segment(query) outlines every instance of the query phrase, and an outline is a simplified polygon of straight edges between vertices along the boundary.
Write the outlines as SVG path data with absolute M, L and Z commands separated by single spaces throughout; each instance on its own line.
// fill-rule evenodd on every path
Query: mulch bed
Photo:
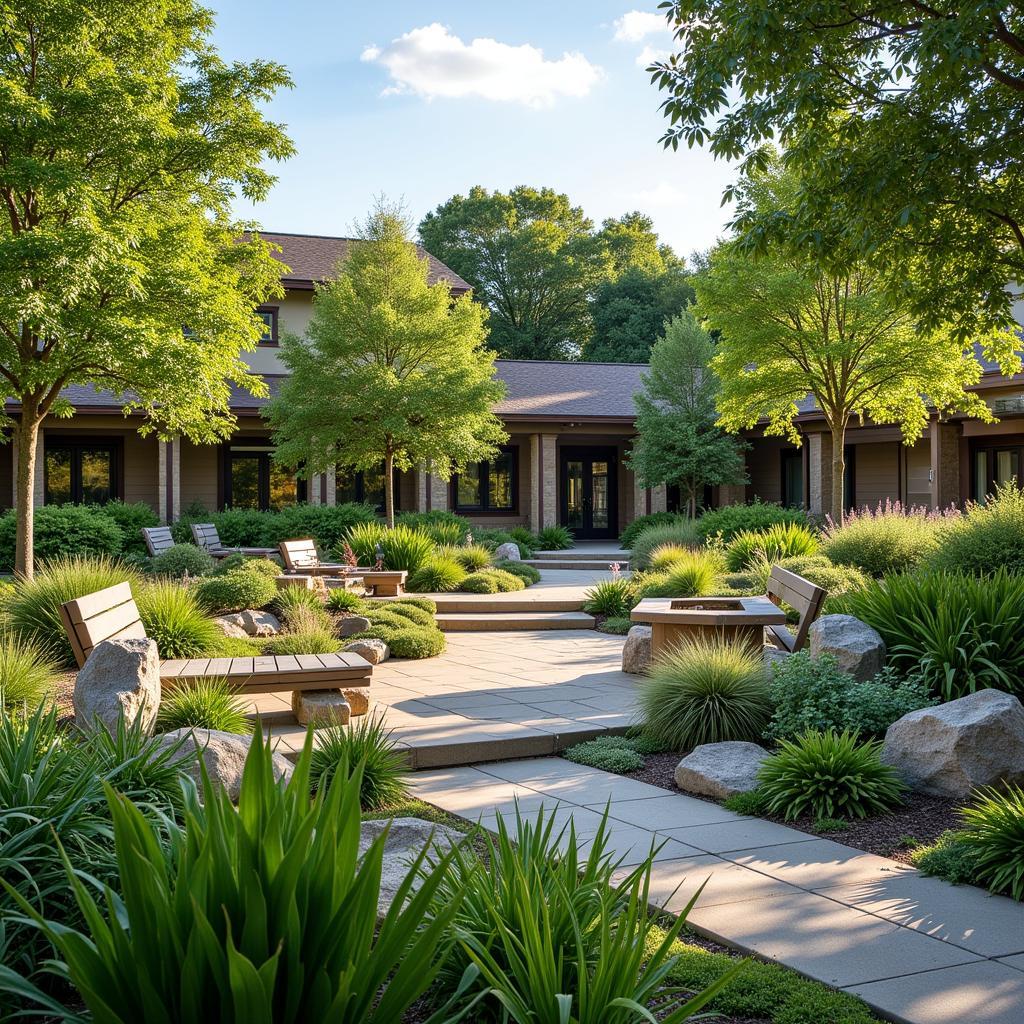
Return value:
M 911 851 L 917 846 L 931 844 L 942 832 L 960 827 L 959 809 L 963 805 L 958 801 L 909 793 L 906 804 L 886 814 L 860 821 L 851 821 L 838 831 L 819 830 L 810 816 L 787 822 L 776 816 L 763 815 L 768 820 L 775 821 L 806 833 L 829 838 L 850 847 L 909 864 Z M 631 778 L 674 792 L 680 792 L 674 781 L 675 769 L 684 754 L 678 753 L 647 755 L 644 769 L 625 774 Z M 695 798 L 717 803 L 713 798 L 687 793 Z

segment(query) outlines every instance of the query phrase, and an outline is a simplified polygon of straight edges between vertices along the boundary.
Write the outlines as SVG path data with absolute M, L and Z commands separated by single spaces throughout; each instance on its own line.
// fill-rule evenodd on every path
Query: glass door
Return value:
M 597 539 L 614 537 L 618 534 L 616 485 L 618 456 L 616 448 L 596 447 L 561 448 L 560 469 L 560 521 L 580 539 Z

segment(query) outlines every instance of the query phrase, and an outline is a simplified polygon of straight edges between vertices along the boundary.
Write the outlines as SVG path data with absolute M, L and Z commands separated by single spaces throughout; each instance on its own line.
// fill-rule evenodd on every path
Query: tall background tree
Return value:
M 285 158 L 293 149 L 282 128 L 264 119 L 258 107 L 290 80 L 282 66 L 266 62 L 224 64 L 210 43 L 211 14 L 190 0 L 40 4 L 25 0 L 3 4 L 0 43 L 0 196 L 0 372 L 4 398 L 16 404 L 17 416 L 3 418 L 16 440 L 17 571 L 33 574 L 33 500 L 39 427 L 47 415 L 68 416 L 73 411 L 60 392 L 73 383 L 109 389 L 146 416 L 144 429 L 208 442 L 226 435 L 234 424 L 228 408 L 231 380 L 258 391 L 262 386 L 238 357 L 241 350 L 255 346 L 263 328 L 254 308 L 278 287 L 279 266 L 259 239 L 243 239 L 229 212 L 236 191 L 255 201 L 265 196 L 274 179 L 264 168 L 265 160 Z
M 694 517 L 706 487 L 747 482 L 742 441 L 718 427 L 716 401 L 720 385 L 710 365 L 716 346 L 689 311 L 683 311 L 666 324 L 664 335 L 652 347 L 649 373 L 642 375 L 643 390 L 634 396 L 638 437 L 627 461 L 644 486 L 678 485 L 689 515 Z
M 828 248 L 835 256 L 833 267 L 820 260 L 820 246 L 787 247 L 775 242 L 762 254 L 750 252 L 741 239 L 728 240 L 712 251 L 705 271 L 697 279 L 697 314 L 722 335 L 712 364 L 722 385 L 718 400 L 721 425 L 733 431 L 766 421 L 766 433 L 788 436 L 796 445 L 802 441 L 794 423 L 800 401 L 812 394 L 827 423 L 832 440 L 830 516 L 838 523 L 844 512 L 844 437 L 852 418 L 899 424 L 906 444 L 915 441 L 928 422 L 930 407 L 941 413 L 960 411 L 988 421 L 995 419 L 982 398 L 964 389 L 980 380 L 981 370 L 973 345 L 948 326 L 928 330 L 908 305 L 892 295 L 877 269 L 843 251 L 843 240 L 833 238 Z M 794 175 L 775 168 L 742 180 L 737 191 L 741 216 L 790 209 L 800 189 Z M 1017 341 L 1015 332 L 995 331 L 981 340 L 988 355 L 1010 363 Z
M 508 435 L 491 409 L 505 391 L 494 375 L 494 353 L 486 348 L 485 309 L 466 295 L 452 300 L 448 281 L 428 284 L 428 261 L 418 255 L 401 211 L 382 202 L 368 217 L 335 279 L 318 288 L 305 338 L 285 334 L 280 354 L 290 373 L 270 409 L 277 459 L 306 475 L 324 472 L 337 464 L 368 471 L 383 464 L 387 523 L 394 525 L 394 471 L 429 463 L 432 472 L 444 479 L 467 462 L 490 459 Z

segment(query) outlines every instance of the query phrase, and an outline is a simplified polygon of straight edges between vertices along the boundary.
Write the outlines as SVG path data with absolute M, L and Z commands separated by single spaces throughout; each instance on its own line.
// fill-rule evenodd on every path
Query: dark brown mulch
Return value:
M 848 823 L 841 829 L 832 831 L 816 828 L 813 818 L 805 817 L 787 822 L 776 816 L 764 815 L 765 819 L 779 822 L 806 833 L 827 837 L 850 847 L 906 863 L 910 863 L 910 853 L 916 846 L 931 844 L 942 832 L 960 827 L 959 809 L 963 805 L 958 801 L 910 793 L 907 798 L 907 803 L 887 814 Z M 628 777 L 674 792 L 680 792 L 674 781 L 675 769 L 683 753 L 666 753 L 646 756 L 644 769 L 628 773 Z M 689 792 L 688 795 L 711 802 L 720 802 Z

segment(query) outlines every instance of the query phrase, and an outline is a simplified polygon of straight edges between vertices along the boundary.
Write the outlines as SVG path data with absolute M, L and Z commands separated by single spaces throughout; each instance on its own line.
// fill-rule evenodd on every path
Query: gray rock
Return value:
M 629 630 L 622 650 L 622 672 L 634 674 L 646 674 L 649 670 L 652 658 L 652 627 L 648 625 L 634 625 Z
M 338 633 L 340 637 L 347 637 L 369 629 L 371 624 L 369 620 L 363 616 L 353 615 L 341 618 L 338 622 Z
M 751 791 L 757 787 L 757 773 L 764 760 L 770 756 L 767 750 L 755 743 L 735 741 L 727 741 L 701 745 L 680 761 L 675 772 L 675 782 L 680 789 L 717 798 L 723 799 L 738 793 Z
M 765 668 L 770 672 L 776 665 L 782 666 L 788 658 L 791 657 L 791 652 L 766 644 L 763 649 L 763 660 Z
M 348 724 L 351 713 L 350 706 L 340 689 L 292 691 L 292 708 L 299 725 L 307 726 L 311 725 L 316 728 Z
M 214 617 L 213 621 L 223 632 L 227 637 L 243 638 L 247 638 L 249 635 L 242 623 L 240 614 L 232 614 Z
M 494 553 L 494 560 L 521 561 L 521 554 L 518 545 L 513 542 L 505 542 L 497 547 Z
M 73 702 L 76 724 L 85 731 L 92 731 L 98 723 L 112 734 L 116 733 L 119 720 L 124 719 L 130 724 L 140 718 L 145 732 L 151 733 L 159 707 L 160 699 L 159 658 L 155 641 L 148 639 L 114 639 L 103 641 L 95 647 L 77 676 L 73 693 Z
M 249 636 L 258 637 L 274 636 L 281 631 L 281 622 L 276 616 L 267 611 L 252 609 L 247 609 L 240 612 L 237 616 L 241 621 L 241 625 Z
M 181 742 L 174 759 L 186 762 L 184 768 L 198 786 L 202 786 L 197 751 L 201 757 L 211 781 L 219 784 L 226 790 L 231 800 L 237 802 L 240 792 L 245 761 L 250 747 L 251 737 L 222 731 L 186 727 L 162 734 L 158 738 L 163 747 L 171 747 Z M 275 779 L 290 778 L 294 768 L 293 763 L 279 753 L 271 755 Z
M 379 664 L 387 660 L 391 654 L 388 646 L 383 640 L 372 638 L 363 638 L 351 642 L 345 645 L 344 651 L 354 653 L 362 657 L 371 664 Z
M 361 826 L 359 850 L 360 857 L 387 827 L 388 832 L 384 847 L 382 871 L 377 910 L 379 917 L 383 917 L 390 907 L 400 886 L 408 874 L 410 865 L 425 847 L 430 846 L 436 854 L 440 855 L 465 838 L 463 834 L 451 828 L 418 818 L 397 818 L 364 821 Z M 414 883 L 413 891 L 418 888 L 418 883 Z
M 832 614 L 820 617 L 811 625 L 809 633 L 811 658 L 816 659 L 825 653 L 837 658 L 839 668 L 859 681 L 868 681 L 884 668 L 885 646 L 882 636 L 872 627 L 851 615 Z
M 965 797 L 974 789 L 999 783 L 1024 783 L 1024 707 L 1015 696 L 993 689 L 985 689 L 944 704 L 911 712 L 890 726 L 884 740 L 883 760 L 894 766 L 913 788 L 925 793 L 942 796 Z
M 352 716 L 356 717 L 367 714 L 369 710 L 369 687 L 360 687 L 356 688 L 344 688 L 340 691 L 350 706 L 350 712 Z

